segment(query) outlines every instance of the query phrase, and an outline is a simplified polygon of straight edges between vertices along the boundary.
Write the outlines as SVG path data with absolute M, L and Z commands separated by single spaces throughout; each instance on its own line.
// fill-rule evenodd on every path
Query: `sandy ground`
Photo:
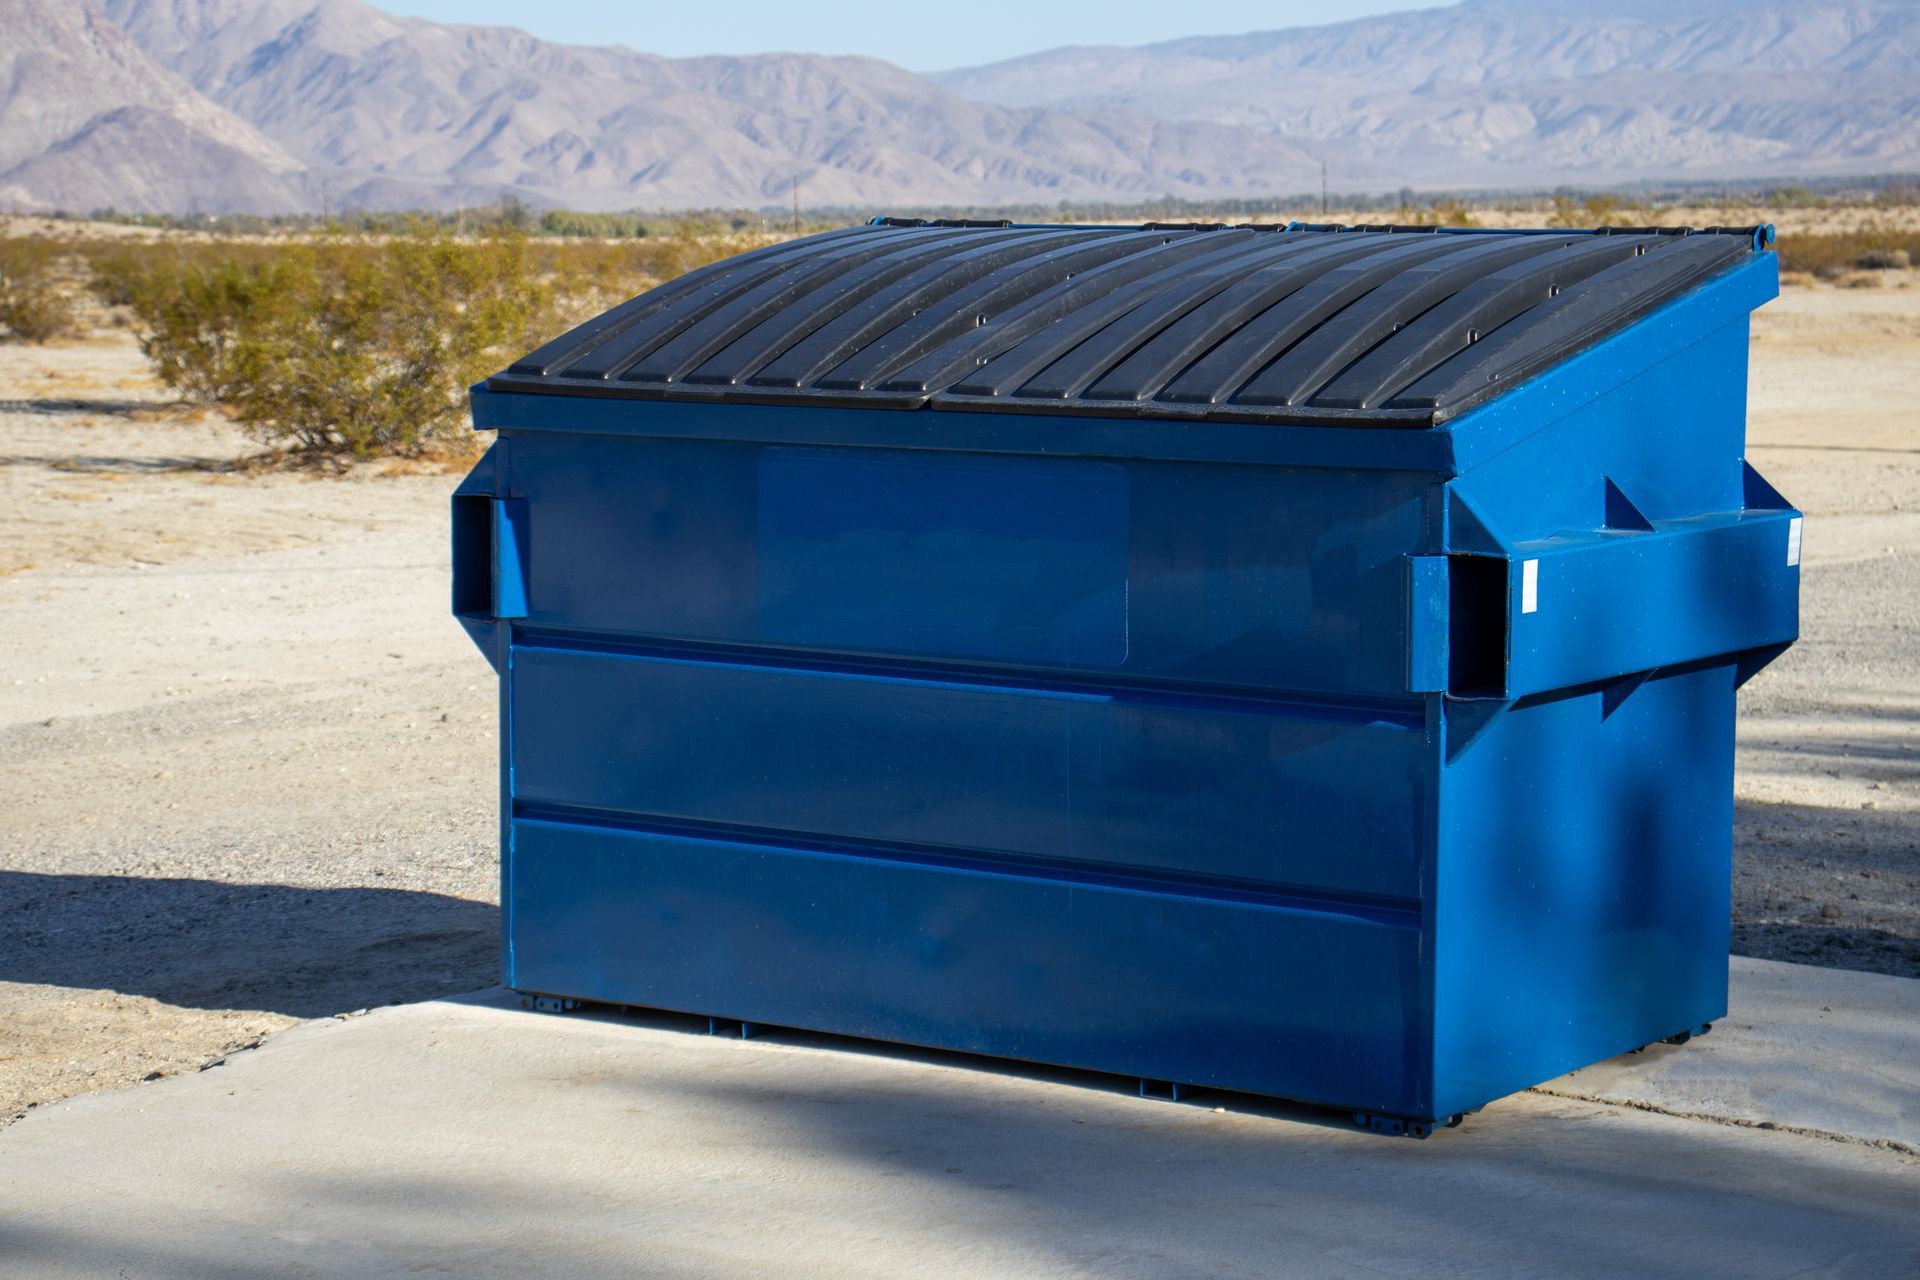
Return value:
M 0 802 L 0 1118 L 52 1097 L 194 1067 L 292 1021 L 482 986 L 496 978 L 491 675 L 445 612 L 445 501 L 453 476 L 361 474 L 344 480 L 215 471 L 249 446 L 224 425 L 166 415 L 129 339 L 110 336 L 58 348 L 0 347 L 0 499 L 9 511 L 0 539 Z
M 1743 690 L 1736 817 L 1735 949 L 1746 954 L 1920 977 L 1920 417 L 1920 284 L 1866 289 L 1792 288 L 1755 317 L 1748 456 L 1755 466 L 1806 512 L 1801 641 Z
M 216 420 L 170 413 L 126 334 L 108 331 L 54 348 L 0 347 L 0 700 L 0 1125 L 39 1102 L 205 1066 L 291 1022 L 485 986 L 497 979 L 491 674 L 445 613 L 445 500 L 455 476 L 364 472 L 340 480 L 232 470 L 247 441 Z M 1808 512 L 1801 643 L 1745 691 L 1737 817 L 1736 951 L 1920 977 L 1920 418 L 1920 278 L 1892 277 L 1879 289 L 1796 288 L 1761 314 L 1755 338 L 1753 462 Z

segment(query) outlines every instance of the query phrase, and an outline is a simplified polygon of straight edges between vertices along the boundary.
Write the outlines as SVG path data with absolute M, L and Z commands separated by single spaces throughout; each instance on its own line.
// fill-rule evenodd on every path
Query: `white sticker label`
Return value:
M 1537 612 L 1538 576 L 1538 560 L 1528 559 L 1522 563 L 1522 586 L 1521 613 L 1526 614 Z
M 1797 516 L 1790 519 L 1788 524 L 1787 565 L 1791 567 L 1799 566 L 1801 557 L 1802 531 L 1803 518 Z

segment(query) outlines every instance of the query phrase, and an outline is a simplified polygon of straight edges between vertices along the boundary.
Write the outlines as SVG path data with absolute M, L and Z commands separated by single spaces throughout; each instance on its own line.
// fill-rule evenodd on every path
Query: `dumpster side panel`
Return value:
M 1442 773 L 1434 901 L 1435 1111 L 1458 1111 L 1724 1016 L 1729 932 L 1735 693 L 1742 656 L 1792 637 L 1791 595 L 1799 574 L 1788 554 L 1788 511 L 1742 513 L 1747 322 L 1742 317 L 1465 474 L 1453 487 L 1514 559 L 1505 609 L 1511 702 L 1455 706 Z M 1650 670 L 1606 668 L 1605 656 L 1674 652 L 1688 660 Z M 1664 583 L 1654 599 L 1608 582 L 1609 564 L 1631 582 Z M 1552 556 L 1568 546 L 1593 559 L 1571 574 Z M 1648 573 L 1643 559 L 1662 556 L 1672 572 Z M 1562 662 L 1541 645 L 1568 646 Z M 1566 599 L 1584 585 L 1593 601 Z M 1559 609 L 1583 621 L 1564 625 Z
M 1676 520 L 1741 508 L 1750 322 L 1744 315 L 1673 353 L 1574 413 L 1543 427 L 1536 435 L 1473 467 L 1455 486 L 1478 502 L 1509 540 L 1547 538 L 1564 529 L 1596 529 L 1608 523 L 1608 483 L 1647 520 Z M 1463 418 L 1455 429 L 1471 435 L 1472 420 Z
M 1488 726 L 1446 770 L 1436 889 L 1435 1112 L 1455 1113 L 1725 1015 L 1730 904 L 1734 685 L 1728 665 L 1650 679 L 1608 715 L 1601 691 L 1519 705 Z

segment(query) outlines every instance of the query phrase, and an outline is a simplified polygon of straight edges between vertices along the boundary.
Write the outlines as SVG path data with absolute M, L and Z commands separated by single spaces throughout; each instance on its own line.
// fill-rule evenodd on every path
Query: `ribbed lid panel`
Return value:
M 877 224 L 814 236 L 712 264 L 631 300 L 534 351 L 489 381 L 493 389 L 526 392 L 1142 416 L 1421 426 L 1447 418 L 1578 352 L 1756 251 L 1753 232 L 1460 232 L 1421 228 L 1111 228 Z

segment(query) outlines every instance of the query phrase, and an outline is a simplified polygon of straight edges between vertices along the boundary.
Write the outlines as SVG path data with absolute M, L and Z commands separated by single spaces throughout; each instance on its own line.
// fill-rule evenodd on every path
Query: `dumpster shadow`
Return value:
M 1736 801 L 1733 903 L 1733 953 L 1767 959 L 1920 978 L 1920 832 L 1920 811 L 1891 807 L 1861 808 L 1743 799 Z M 1862 789 L 1861 795 L 1891 796 Z
M 228 459 L 189 455 L 130 455 L 61 454 L 55 455 L 0 454 L 0 468 L 21 467 L 42 467 L 65 473 L 115 475 L 194 473 L 213 474 L 230 474 L 247 470 L 246 458 Z
M 0 870 L 0 981 L 121 992 L 187 1008 L 260 1010 L 305 1018 L 462 992 L 499 981 L 498 909 L 492 904 L 405 889 L 325 888 L 101 875 L 56 875 Z
M 127 398 L 71 396 L 0 399 L 0 412 L 39 416 L 50 416 L 79 413 L 129 417 L 140 413 L 159 414 L 179 407 L 185 402 L 173 402 Z
M 782 1057 L 776 1070 L 685 1072 L 604 1086 L 649 1111 L 686 1112 L 779 1149 L 808 1152 L 810 1177 L 845 1168 L 877 1188 L 913 1186 L 943 1235 L 978 1242 L 1014 1238 L 1035 1256 L 1090 1266 L 1093 1274 L 1140 1274 L 1114 1263 L 1151 1256 L 1146 1275 L 1272 1274 L 1258 1260 L 1334 1258 L 1393 1274 L 1670 1274 L 1674 1238 L 1739 1257 L 1730 1274 L 1778 1263 L 1783 1274 L 1892 1250 L 1907 1258 L 1920 1235 L 1897 1225 L 1902 1192 L 1895 1169 L 1834 1162 L 1822 1142 L 1780 1140 L 1761 1148 L 1748 1134 L 1702 1121 L 1633 1116 L 1603 1106 L 1530 1097 L 1499 1101 L 1457 1131 L 1419 1142 L 1266 1121 L 1300 1116 L 1239 1105 L 1253 1100 L 1225 1094 L 1226 1112 L 1024 1087 L 1026 1069 L 903 1079 L 889 1072 L 796 1069 Z M 1542 1226 L 1543 1205 L 1563 1209 Z
M 1822 921 L 1769 921 L 1765 922 L 1736 922 L 1733 928 L 1733 953 L 1742 956 L 1910 978 L 1920 978 L 1920 943 L 1886 928 L 1835 926 Z

